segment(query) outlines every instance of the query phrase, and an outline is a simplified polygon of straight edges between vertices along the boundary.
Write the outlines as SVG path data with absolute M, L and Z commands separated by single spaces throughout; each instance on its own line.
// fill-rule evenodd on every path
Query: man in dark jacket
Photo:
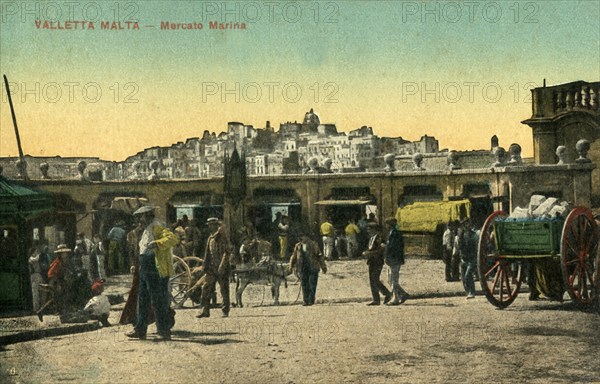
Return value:
M 407 292 L 400 286 L 399 279 L 400 268 L 404 263 L 404 247 L 403 236 L 397 225 L 396 219 L 390 216 L 385 222 L 389 229 L 385 252 L 385 263 L 390 267 L 390 283 L 393 288 L 393 300 L 386 305 L 398 305 L 403 303 L 409 296 Z
M 217 218 L 212 217 L 207 220 L 207 224 L 211 234 L 207 241 L 203 263 L 204 276 L 200 279 L 202 290 L 201 302 L 203 309 L 201 313 L 195 317 L 199 318 L 210 317 L 210 302 L 217 283 L 219 284 L 220 290 L 223 300 L 223 305 L 222 309 L 223 317 L 228 317 L 230 309 L 229 279 L 231 268 L 229 260 L 231 252 L 229 242 L 219 221 Z
M 465 219 L 462 223 L 462 227 L 457 236 L 456 242 L 456 246 L 460 253 L 462 264 L 462 270 L 463 274 L 462 278 L 464 287 L 467 294 L 467 299 L 471 299 L 475 297 L 476 290 L 475 292 L 474 274 L 476 270 L 477 262 L 477 255 L 479 238 L 480 232 L 474 229 L 470 219 Z
M 318 281 L 319 270 L 323 270 L 323 273 L 327 273 L 327 269 L 324 257 L 316 242 L 309 238 L 308 233 L 304 232 L 300 235 L 300 241 L 295 245 L 293 253 L 290 259 L 289 270 L 296 268 L 300 275 L 303 298 L 303 305 L 308 306 L 313 305 L 315 301 L 316 290 Z
M 367 257 L 367 261 L 369 274 L 369 281 L 373 299 L 373 301 L 366 305 L 380 305 L 380 293 L 384 295 L 384 304 L 386 304 L 392 299 L 392 294 L 386 286 L 381 282 L 380 277 L 384 262 L 384 251 L 383 244 L 378 224 L 373 222 L 368 224 L 368 234 L 367 249 L 363 252 L 363 256 Z

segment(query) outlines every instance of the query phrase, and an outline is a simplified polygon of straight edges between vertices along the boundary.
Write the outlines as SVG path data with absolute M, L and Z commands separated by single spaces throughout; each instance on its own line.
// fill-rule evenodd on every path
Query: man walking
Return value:
M 369 238 L 367 248 L 363 253 L 363 256 L 367 257 L 367 261 L 369 274 L 369 280 L 373 301 L 366 305 L 380 305 L 380 293 L 384 295 L 384 304 L 386 304 L 392 299 L 392 294 L 386 286 L 381 282 L 380 277 L 384 262 L 384 250 L 378 224 L 369 222 L 368 227 Z
M 356 257 L 356 255 L 358 248 L 358 235 L 360 231 L 359 227 L 355 223 L 355 218 L 350 218 L 346 227 L 345 228 L 346 242 L 347 250 L 347 254 L 348 258 L 352 259 Z
M 321 224 L 320 231 L 322 236 L 323 244 L 323 251 L 325 259 L 329 261 L 333 260 L 333 250 L 335 246 L 335 234 L 334 227 L 331 223 L 330 217 L 327 217 L 325 221 Z
M 169 278 L 174 274 L 171 248 L 178 244 L 178 237 L 173 233 L 155 217 L 154 206 L 143 206 L 134 212 L 134 216 L 138 216 L 143 231 L 139 243 L 139 288 L 136 319 L 134 330 L 125 335 L 130 338 L 145 339 L 148 325 L 148 313 L 151 303 L 153 307 L 160 340 L 171 340 L 170 330 L 172 321 L 170 317 L 169 306 Z
M 306 232 L 300 233 L 300 241 L 295 245 L 293 253 L 290 259 L 288 270 L 291 272 L 292 268 L 296 268 L 300 275 L 304 306 L 310 306 L 314 304 L 318 280 L 319 270 L 323 270 L 323 273 L 327 273 L 327 269 L 323 255 L 320 250 L 317 243 L 310 238 Z
M 223 317 L 228 317 L 230 309 L 230 296 L 229 287 L 230 265 L 229 261 L 230 253 L 230 249 L 228 241 L 217 218 L 212 217 L 207 220 L 207 224 L 211 234 L 207 240 L 205 255 L 203 262 L 204 275 L 201 279 L 202 283 L 202 289 L 201 304 L 203 308 L 202 312 L 196 318 L 210 317 L 210 303 L 214 293 L 216 282 L 219 286 L 223 301 L 223 307 L 222 309 Z
M 445 279 L 447 282 L 458 281 L 459 279 L 458 273 L 459 269 L 459 257 L 457 252 L 454 247 L 458 225 L 458 221 L 449 221 L 443 234 L 442 245 L 443 258 L 445 265 Z
M 398 305 L 403 303 L 408 297 L 408 293 L 400 286 L 399 279 L 400 268 L 404 263 L 404 247 L 403 236 L 397 225 L 397 221 L 393 216 L 385 220 L 389 230 L 385 253 L 385 263 L 390 267 L 390 284 L 392 285 L 393 293 L 393 300 L 386 305 Z
M 462 263 L 462 278 L 464 287 L 467 294 L 467 299 L 471 299 L 475 297 L 475 292 L 474 273 L 476 269 L 476 264 L 479 236 L 479 232 L 474 229 L 470 219 L 465 219 L 462 224 L 463 228 L 459 232 L 456 243 L 459 251 Z

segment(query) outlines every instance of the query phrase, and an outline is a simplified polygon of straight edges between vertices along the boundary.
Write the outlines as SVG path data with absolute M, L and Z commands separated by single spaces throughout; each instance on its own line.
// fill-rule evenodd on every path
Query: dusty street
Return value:
M 172 342 L 155 342 L 152 335 L 145 341 L 130 341 L 122 334 L 131 328 L 115 326 L 91 332 L 10 345 L 0 352 L 3 382 L 14 383 L 169 383 L 221 382 L 226 383 L 335 383 L 339 382 L 400 383 L 526 382 L 545 383 L 600 382 L 600 361 L 597 357 L 600 342 L 599 315 L 575 310 L 568 302 L 561 304 L 545 301 L 529 302 L 525 294 L 506 310 L 496 310 L 482 295 L 468 301 L 463 297 L 413 299 L 398 307 L 368 307 L 368 286 L 361 272 L 364 262 L 354 261 L 331 265 L 329 274 L 321 275 L 317 295 L 322 301 L 311 307 L 292 304 L 297 296 L 298 284 L 282 289 L 282 306 L 273 307 L 267 294 L 261 307 L 263 287 L 251 287 L 244 296 L 247 307 L 232 309 L 230 318 L 222 319 L 219 310 L 213 310 L 210 319 L 195 319 L 198 309 L 186 308 L 178 311 Z M 424 266 L 432 268 L 437 282 L 411 281 L 409 263 L 403 275 L 404 286 L 413 294 L 420 294 L 441 283 L 440 263 L 431 261 Z M 111 319 L 115 323 L 120 311 L 114 309 Z

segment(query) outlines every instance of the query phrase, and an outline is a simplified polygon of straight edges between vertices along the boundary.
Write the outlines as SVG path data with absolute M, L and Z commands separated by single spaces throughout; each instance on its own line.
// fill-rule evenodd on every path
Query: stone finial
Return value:
M 422 154 L 417 152 L 412 157 L 412 159 L 415 171 L 416 170 L 425 170 L 422 166 L 423 156 Z
M 332 168 L 331 170 L 332 164 L 332 159 L 330 158 L 326 158 L 323 162 L 323 164 L 324 172 L 329 173 L 333 173 Z
M 158 172 L 159 164 L 158 160 L 154 159 L 155 160 L 151 160 L 149 164 L 149 168 L 153 171 L 152 172 L 148 177 L 148 180 L 158 180 L 159 178 Z
M 495 163 L 491 166 L 495 167 L 499 167 L 503 165 L 504 163 L 504 158 L 506 154 L 505 148 L 501 147 L 497 147 L 493 152 L 493 154 L 495 158 Z
M 308 161 L 309 170 L 308 173 L 318 173 L 319 162 L 317 158 L 315 157 L 311 157 Z
M 387 153 L 389 154 L 384 155 L 384 160 L 385 166 L 384 171 L 388 172 L 392 172 L 395 171 L 395 155 L 391 153 Z
M 458 159 L 459 157 L 457 152 L 452 150 L 448 152 L 447 158 L 448 168 L 451 170 L 458 169 L 462 168 L 458 165 L 457 166 Z
M 576 149 L 579 156 L 576 160 L 576 163 L 590 163 L 591 161 L 587 156 L 589 150 L 591 146 L 590 141 L 586 139 L 580 139 L 576 144 Z
M 557 165 L 562 165 L 567 164 L 567 147 L 563 145 L 559 145 L 561 146 L 558 146 L 555 153 L 559 160 L 558 159 Z
M 20 159 L 15 162 L 18 174 L 18 178 L 25 178 L 27 167 L 27 163 L 25 160 L 21 161 Z
M 508 165 L 522 165 L 522 159 L 521 154 L 522 150 L 520 145 L 516 143 L 514 143 L 509 146 L 509 150 L 508 150 L 511 159 L 509 160 Z
M 129 179 L 139 179 L 139 174 L 140 164 L 138 161 L 134 161 L 131 165 L 131 174 L 129 177 Z
M 87 167 L 87 162 L 83 160 L 79 162 L 77 168 L 79 175 L 78 173 L 77 179 L 81 181 L 89 181 L 89 180 L 85 175 L 85 170 Z
M 42 175 L 42 179 L 51 179 L 51 178 L 48 173 L 49 171 L 49 164 L 46 162 L 42 162 L 39 166 L 40 171 Z

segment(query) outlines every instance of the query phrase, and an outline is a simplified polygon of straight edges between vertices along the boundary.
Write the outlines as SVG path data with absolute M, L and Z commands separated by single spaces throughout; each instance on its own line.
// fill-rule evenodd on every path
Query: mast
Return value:
M 29 180 L 26 169 L 24 156 L 21 143 L 16 117 L 13 105 L 10 91 L 8 81 L 6 75 L 3 75 L 6 89 L 13 122 L 19 154 L 19 156 L 21 163 L 21 170 L 22 176 L 25 181 Z

